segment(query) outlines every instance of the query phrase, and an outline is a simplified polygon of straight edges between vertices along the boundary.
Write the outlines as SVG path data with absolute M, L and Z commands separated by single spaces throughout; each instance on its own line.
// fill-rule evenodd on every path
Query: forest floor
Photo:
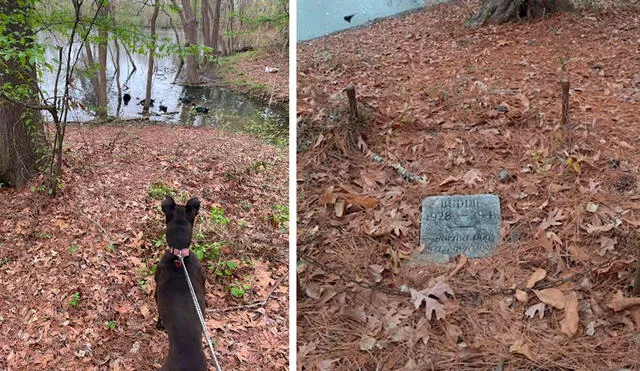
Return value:
M 64 186 L 53 199 L 39 189 L 38 179 L 22 190 L 0 189 L 0 279 L 3 283 L 0 292 L 0 370 L 158 370 L 168 351 L 168 335 L 155 329 L 157 310 L 154 298 L 153 268 L 166 248 L 164 237 L 164 218 L 159 207 L 165 193 L 172 194 L 178 203 L 184 203 L 191 196 L 200 198 L 201 209 L 195 224 L 192 251 L 204 255 L 203 264 L 207 269 L 206 295 L 207 309 L 205 316 L 222 368 L 232 370 L 285 370 L 288 366 L 288 175 L 287 150 L 269 145 L 246 135 L 222 132 L 213 129 L 163 126 L 126 126 L 68 127 L 64 151 Z M 244 306 L 267 299 L 265 305 Z
M 624 367 L 637 370 L 640 363 L 640 298 L 632 297 L 631 288 L 640 242 L 640 195 L 637 183 L 640 165 L 640 11 L 636 8 L 547 16 L 542 21 L 467 29 L 463 24 L 479 7 L 479 1 L 449 3 L 298 45 L 298 254 L 302 264 L 298 270 L 303 293 L 298 294 L 298 368 L 304 370 L 404 370 L 505 369 L 608 370 Z M 498 194 L 501 204 L 503 241 L 488 259 L 455 258 L 451 263 L 432 265 L 413 264 L 410 256 L 419 252 L 420 201 L 429 195 Z M 571 82 L 569 126 L 561 128 L 561 78 L 568 76 Z M 350 124 L 349 106 L 343 89 L 351 83 L 356 88 L 362 120 Z M 409 181 L 394 169 L 396 163 L 426 182 Z M 381 163 L 369 159 L 374 152 L 386 160 Z M 501 170 L 510 175 L 499 180 Z
M 273 51 L 269 51 L 262 49 L 239 53 L 226 57 L 221 58 L 218 70 L 231 87 L 242 92 L 258 97 L 268 103 L 276 103 L 285 104 L 289 102 L 289 54 L 287 48 L 285 52 Z M 273 73 L 265 72 L 265 68 L 277 68 L 279 72 Z

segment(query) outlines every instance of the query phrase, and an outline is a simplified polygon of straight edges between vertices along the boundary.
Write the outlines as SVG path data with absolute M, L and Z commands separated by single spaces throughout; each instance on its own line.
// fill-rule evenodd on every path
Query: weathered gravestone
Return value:
M 462 253 L 471 258 L 489 257 L 501 239 L 500 234 L 501 215 L 499 198 L 495 195 L 488 194 L 474 195 L 434 196 L 425 198 L 422 203 L 422 210 L 420 242 L 424 249 L 422 253 L 416 256 L 416 260 L 436 263 L 447 262 L 450 258 Z

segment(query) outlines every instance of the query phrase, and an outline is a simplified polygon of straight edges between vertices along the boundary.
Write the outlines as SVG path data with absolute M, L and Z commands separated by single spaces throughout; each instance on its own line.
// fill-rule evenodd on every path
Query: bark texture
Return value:
M 30 109 L 19 103 L 0 98 L 0 182 L 19 187 L 25 184 L 27 180 L 37 172 L 38 156 L 38 151 L 43 144 L 43 137 L 42 120 L 39 111 Z M 13 85 L 26 85 L 34 92 L 33 96 L 37 98 L 36 66 L 27 63 L 23 65 L 15 57 L 6 61 L 2 60 L 0 64 L 0 86 L 9 83 Z M 27 2 L 16 0 L 0 0 L 0 13 L 12 18 L 14 14 L 25 14 L 29 12 Z M 27 24 L 22 22 L 10 22 L 2 35 L 16 34 L 28 36 L 33 34 Z M 28 43 L 21 48 L 25 49 L 29 47 Z
M 565 11 L 571 11 L 574 9 L 572 3 L 568 0 L 486 0 L 477 12 L 467 23 L 472 26 L 479 26 L 487 24 L 499 24 L 543 17 L 544 15 L 556 12 Z

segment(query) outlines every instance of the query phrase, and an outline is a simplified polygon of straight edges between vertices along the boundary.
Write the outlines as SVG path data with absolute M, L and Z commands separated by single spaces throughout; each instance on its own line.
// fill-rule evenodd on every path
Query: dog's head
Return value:
M 200 201 L 196 198 L 191 198 L 184 206 L 176 204 L 172 197 L 167 196 L 161 205 L 162 210 L 166 217 L 166 236 L 167 242 L 170 248 L 180 249 L 185 249 L 189 247 L 192 236 L 192 231 L 196 216 L 200 207 Z

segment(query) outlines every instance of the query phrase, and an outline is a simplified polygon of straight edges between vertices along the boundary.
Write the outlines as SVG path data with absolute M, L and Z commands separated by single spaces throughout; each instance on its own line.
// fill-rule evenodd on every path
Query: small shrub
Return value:
M 74 306 L 74 307 L 79 305 L 81 300 L 81 296 L 79 292 L 74 292 L 71 296 L 68 303 L 70 306 Z
M 223 225 L 229 224 L 228 223 L 232 220 L 228 217 L 226 217 L 223 209 L 215 206 L 212 206 L 210 210 L 210 217 L 212 222 L 216 224 Z

